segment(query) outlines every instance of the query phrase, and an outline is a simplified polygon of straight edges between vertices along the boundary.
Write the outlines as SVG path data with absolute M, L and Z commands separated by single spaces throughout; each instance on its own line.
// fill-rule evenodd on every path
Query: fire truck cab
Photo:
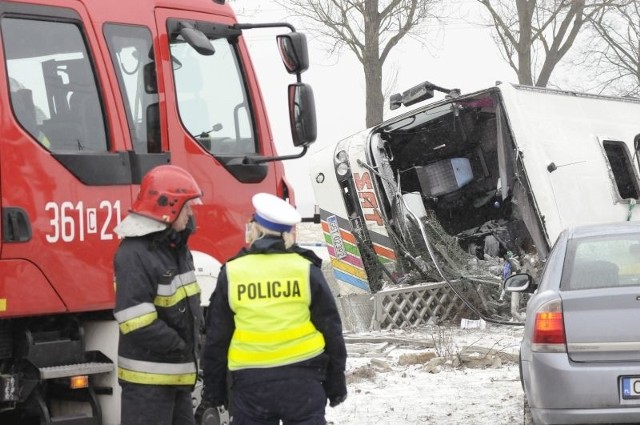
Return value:
M 251 195 L 267 191 L 295 203 L 280 160 L 301 157 L 317 136 L 312 88 L 301 82 L 300 74 L 309 66 L 305 37 L 288 24 L 239 24 L 231 7 L 222 0 L 148 0 L 99 2 L 83 0 L 0 1 L 0 125 L 0 145 L 0 424 L 119 424 L 119 390 L 114 370 L 117 353 L 117 328 L 112 315 L 114 292 L 112 260 L 119 241 L 113 230 L 129 210 L 145 173 L 155 165 L 171 163 L 189 170 L 204 191 L 203 204 L 195 209 L 197 229 L 190 241 L 203 289 L 202 301 L 209 299 L 219 266 L 244 244 L 244 227 L 251 214 Z M 255 28 L 276 28 L 278 47 L 287 71 L 295 77 L 287 92 L 293 145 L 302 149 L 301 154 L 279 157 L 276 151 L 264 104 L 243 32 Z

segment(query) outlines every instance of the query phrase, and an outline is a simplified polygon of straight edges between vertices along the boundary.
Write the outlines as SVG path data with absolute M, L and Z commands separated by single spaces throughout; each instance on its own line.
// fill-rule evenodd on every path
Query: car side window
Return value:
M 56 152 L 67 152 L 90 151 L 103 152 L 108 150 L 104 115 L 94 73 L 80 28 L 72 23 L 6 17 L 0 21 L 11 94 L 12 109 L 18 122 L 31 136 L 49 150 Z

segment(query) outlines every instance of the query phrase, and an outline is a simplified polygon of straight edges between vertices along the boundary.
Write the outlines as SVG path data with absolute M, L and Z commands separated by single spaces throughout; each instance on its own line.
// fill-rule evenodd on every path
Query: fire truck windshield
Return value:
M 256 142 L 250 104 L 236 51 L 226 38 L 218 38 L 211 41 L 215 49 L 214 55 L 201 55 L 179 37 L 171 43 L 171 54 L 176 65 L 173 70 L 178 106 L 181 120 L 188 132 L 194 136 L 202 146 L 214 155 L 242 155 L 256 153 Z

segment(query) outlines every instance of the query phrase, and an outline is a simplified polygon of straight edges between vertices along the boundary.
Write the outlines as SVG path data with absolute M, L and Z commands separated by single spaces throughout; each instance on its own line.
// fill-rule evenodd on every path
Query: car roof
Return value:
M 636 233 L 640 234 L 640 222 L 630 221 L 626 221 L 622 222 L 604 223 L 575 226 L 568 227 L 565 232 L 567 238 L 572 239 L 604 235 L 622 234 L 629 233 Z

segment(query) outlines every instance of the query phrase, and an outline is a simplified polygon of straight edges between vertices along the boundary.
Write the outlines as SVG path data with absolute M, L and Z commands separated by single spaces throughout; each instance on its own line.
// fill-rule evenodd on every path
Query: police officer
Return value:
M 334 299 L 321 271 L 321 260 L 311 251 L 303 249 L 293 243 L 292 229 L 302 218 L 292 206 L 278 197 L 261 192 L 251 199 L 256 212 L 247 227 L 247 242 L 251 245 L 225 264 L 221 270 L 216 288 L 212 295 L 207 320 L 206 341 L 202 359 L 204 376 L 203 401 L 196 416 L 212 406 L 228 406 L 228 383 L 232 393 L 230 411 L 232 425 L 259 424 L 325 424 L 325 407 L 328 399 L 332 407 L 345 400 L 347 395 L 345 376 L 346 351 L 341 322 Z M 228 370 L 231 380 L 227 382 Z
M 145 175 L 137 198 L 130 213 L 115 229 L 119 236 L 124 237 L 115 255 L 114 262 L 116 289 L 115 317 L 119 325 L 120 333 L 118 352 L 118 378 L 122 388 L 121 407 L 121 425 L 187 425 L 195 423 L 191 395 L 197 376 L 197 358 L 201 322 L 200 303 L 200 289 L 196 281 L 192 257 L 187 245 L 189 235 L 193 229 L 192 205 L 199 203 L 202 192 L 191 175 L 182 168 L 171 165 L 163 165 L 154 168 Z

